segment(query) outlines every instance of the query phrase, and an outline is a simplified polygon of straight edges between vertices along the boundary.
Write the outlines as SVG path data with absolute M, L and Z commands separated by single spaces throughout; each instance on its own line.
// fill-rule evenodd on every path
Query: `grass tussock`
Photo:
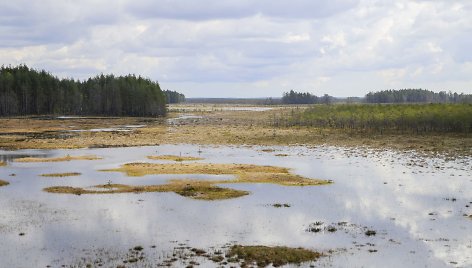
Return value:
M 8 165 L 6 164 L 8 163 L 1 161 L 0 161 L 0 167 Z
M 249 264 L 256 263 L 260 267 L 264 267 L 272 264 L 272 266 L 276 267 L 288 264 L 300 264 L 304 262 L 314 261 L 321 257 L 321 253 L 302 248 L 277 247 L 257 246 L 247 246 L 235 245 L 230 250 L 228 254 L 230 257 L 239 259 Z
M 13 160 L 16 162 L 63 162 L 77 160 L 99 160 L 103 158 L 94 155 L 74 156 L 66 155 L 68 156 L 53 158 L 42 158 L 30 157 L 20 158 Z
M 224 164 L 202 163 L 172 164 L 133 163 L 129 163 L 121 166 L 120 168 L 104 170 L 102 171 L 123 172 L 130 176 L 141 176 L 153 174 L 200 174 L 223 175 L 236 175 L 236 180 L 221 180 L 214 183 L 270 183 L 288 186 L 311 186 L 316 185 L 329 184 L 330 181 L 306 178 L 295 174 L 290 173 L 289 168 L 270 166 L 265 166 L 246 164 Z
M 0 187 L 4 186 L 9 185 L 9 182 L 1 180 L 0 181 Z
M 167 155 L 159 155 L 157 156 L 149 156 L 146 158 L 153 160 L 166 160 L 178 162 L 189 161 L 195 161 L 204 160 L 204 158 L 187 156 L 183 156 Z
M 76 176 L 80 176 L 81 174 L 82 173 L 74 172 L 69 172 L 67 173 L 56 173 L 42 174 L 39 176 L 48 177 L 65 177 Z
M 110 184 L 98 185 L 88 188 L 62 186 L 48 187 L 43 190 L 50 193 L 77 194 L 75 195 L 88 194 L 107 194 L 130 193 L 159 192 L 173 192 L 182 196 L 194 199 L 203 200 L 218 200 L 235 198 L 249 194 L 248 192 L 215 186 L 211 182 L 207 181 L 183 180 L 172 180 L 168 184 L 160 185 L 156 185 L 136 186 L 120 184 Z

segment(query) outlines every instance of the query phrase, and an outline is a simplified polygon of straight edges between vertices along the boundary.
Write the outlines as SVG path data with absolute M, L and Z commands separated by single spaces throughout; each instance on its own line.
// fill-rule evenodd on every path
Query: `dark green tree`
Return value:
M 138 116 L 160 116 L 166 114 L 166 96 L 160 88 L 159 84 L 149 79 L 131 75 L 116 77 L 112 75 L 100 75 L 81 82 L 70 79 L 60 79 L 44 71 L 37 71 L 24 65 L 15 67 L 2 66 L 0 70 L 0 116 L 30 115 L 51 114 L 84 115 Z

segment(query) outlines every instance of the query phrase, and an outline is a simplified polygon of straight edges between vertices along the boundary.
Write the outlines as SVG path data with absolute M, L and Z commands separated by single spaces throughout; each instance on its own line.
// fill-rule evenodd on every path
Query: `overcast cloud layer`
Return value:
M 472 1 L 429 0 L 339 0 L 323 1 L 301 0 L 282 1 L 266 0 L 193 1 L 189 0 L 87 0 L 83 1 L 45 0 L 0 0 L 0 63 L 16 65 L 22 63 L 38 69 L 45 69 L 60 77 L 86 78 L 101 73 L 126 74 L 131 73 L 143 75 L 159 82 L 162 88 L 181 91 L 189 97 L 250 97 L 281 96 L 282 92 L 292 89 L 320 94 L 326 93 L 336 96 L 361 96 L 370 91 L 396 88 L 422 88 L 472 93 Z

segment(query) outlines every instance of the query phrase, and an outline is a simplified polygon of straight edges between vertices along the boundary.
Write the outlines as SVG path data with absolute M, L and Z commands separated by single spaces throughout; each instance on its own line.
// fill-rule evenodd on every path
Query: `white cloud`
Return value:
M 264 0 L 258 1 L 151 1 L 92 1 L 70 2 L 51 0 L 36 2 L 20 0 L 0 3 L 0 60 L 3 65 L 25 63 L 36 68 L 42 68 L 61 76 L 83 78 L 102 72 L 119 74 L 136 73 L 158 80 L 163 87 L 185 91 L 188 96 L 281 96 L 282 92 L 292 88 L 341 96 L 363 96 L 367 91 L 390 88 L 419 87 L 437 90 L 444 89 L 472 93 L 472 80 L 470 75 L 472 55 L 469 51 L 472 46 L 472 4 L 468 1 L 381 1 L 377 0 L 341 1 L 317 1 L 295 0 L 289 3 Z

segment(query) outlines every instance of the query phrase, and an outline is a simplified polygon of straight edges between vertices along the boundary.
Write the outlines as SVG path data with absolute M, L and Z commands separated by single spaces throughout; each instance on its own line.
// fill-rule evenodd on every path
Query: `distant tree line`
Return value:
M 472 103 L 472 94 L 457 93 L 442 91 L 438 93 L 429 90 L 421 89 L 401 89 L 399 90 L 386 90 L 375 92 L 370 92 L 363 98 L 359 97 L 337 98 L 331 96 L 327 94 L 319 97 L 308 92 L 298 92 L 293 90 L 283 93 L 283 96 L 281 100 L 282 104 L 320 104 L 343 103 L 424 103 Z
M 421 89 L 402 89 L 400 90 L 385 90 L 376 92 L 372 92 L 368 93 L 365 97 L 365 102 L 370 103 L 472 103 L 472 94 L 461 94 L 443 91 L 436 93 L 432 91 Z
M 325 96 L 319 97 L 317 96 L 307 92 L 297 92 L 293 90 L 289 90 L 291 91 L 283 93 L 282 102 L 284 104 L 329 104 L 335 101 L 335 98 L 326 94 L 323 95 Z
M 166 95 L 166 99 L 168 104 L 173 103 L 178 103 L 185 102 L 186 99 L 184 94 L 180 93 L 176 91 L 166 90 L 164 90 L 164 94 Z
M 158 83 L 139 76 L 131 75 L 115 77 L 114 75 L 101 75 L 82 81 L 70 79 L 60 79 L 43 70 L 39 71 L 31 69 L 24 65 L 14 67 L 2 66 L 0 70 L 0 116 L 55 114 L 94 115 L 129 116 L 155 116 L 166 115 L 166 95 L 162 92 Z

